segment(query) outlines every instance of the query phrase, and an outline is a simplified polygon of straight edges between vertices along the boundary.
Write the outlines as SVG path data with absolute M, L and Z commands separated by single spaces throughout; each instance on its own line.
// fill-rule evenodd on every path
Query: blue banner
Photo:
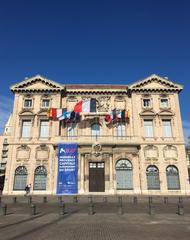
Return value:
M 78 170 L 77 163 L 78 147 L 76 143 L 70 143 L 68 144 L 58 144 L 58 167 L 57 186 L 57 194 L 74 194 L 78 193 L 78 178 L 77 174 Z

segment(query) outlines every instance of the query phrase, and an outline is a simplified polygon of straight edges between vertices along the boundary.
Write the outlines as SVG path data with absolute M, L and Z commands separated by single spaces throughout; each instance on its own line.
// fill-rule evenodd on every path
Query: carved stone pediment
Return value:
M 15 85 L 11 86 L 11 91 L 16 92 L 29 92 L 27 93 L 36 92 L 55 92 L 64 90 L 64 86 L 58 83 L 48 79 L 40 75 L 36 75 L 36 76 L 28 78 L 27 78 L 23 81 L 22 81 L 17 84 L 13 84 Z
M 42 109 L 36 114 L 39 116 L 47 116 L 47 109 Z
M 19 113 L 19 116 L 34 116 L 35 115 L 32 110 L 25 109 L 23 110 Z
M 153 110 L 145 110 L 141 112 L 140 115 L 141 116 L 154 116 L 152 117 L 156 116 L 156 114 Z
M 152 75 L 142 80 L 136 82 L 130 85 L 129 89 L 132 91 L 145 92 L 153 92 L 151 91 L 162 92 L 175 91 L 180 92 L 183 88 L 183 86 L 179 84 L 175 83 L 167 78 L 154 74 L 152 74 Z
M 175 115 L 173 111 L 169 110 L 163 110 L 159 112 L 158 115 L 161 116 L 174 116 Z

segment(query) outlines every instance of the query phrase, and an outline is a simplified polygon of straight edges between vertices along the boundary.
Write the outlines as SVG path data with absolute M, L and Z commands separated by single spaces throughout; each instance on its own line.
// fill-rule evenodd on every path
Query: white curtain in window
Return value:
M 153 120 L 144 120 L 144 127 L 145 137 L 153 137 Z
M 42 138 L 49 137 L 49 121 L 45 120 L 42 120 L 40 123 L 40 137 Z
M 22 136 L 23 138 L 27 138 L 30 137 L 31 128 L 32 122 L 31 124 L 31 120 L 24 120 L 22 123 Z
M 171 121 L 172 120 L 162 120 L 163 135 L 163 137 L 172 137 Z
M 119 122 L 116 127 L 116 134 L 118 137 L 122 137 L 126 135 L 126 131 L 125 133 L 126 130 L 125 123 L 121 122 Z

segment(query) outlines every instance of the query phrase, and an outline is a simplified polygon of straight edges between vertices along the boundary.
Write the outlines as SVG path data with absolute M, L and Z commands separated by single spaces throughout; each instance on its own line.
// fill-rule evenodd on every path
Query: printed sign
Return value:
M 70 143 L 66 144 L 58 144 L 58 167 L 57 186 L 57 194 L 74 194 L 78 193 L 77 171 L 78 171 L 77 163 L 78 147 L 76 143 Z

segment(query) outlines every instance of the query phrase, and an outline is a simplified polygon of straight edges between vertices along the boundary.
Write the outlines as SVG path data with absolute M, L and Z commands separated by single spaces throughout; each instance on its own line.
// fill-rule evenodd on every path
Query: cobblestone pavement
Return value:
M 42 203 L 42 197 L 33 197 L 33 201 L 37 207 L 37 215 L 32 216 L 30 205 L 27 198 L 21 197 L 17 197 L 17 203 L 13 203 L 12 197 L 2 197 L 1 207 L 5 202 L 7 205 L 7 216 L 0 216 L 0 240 L 27 240 L 31 239 L 40 240 L 57 240 L 61 239 L 66 240 L 127 240 L 125 239 L 134 240 L 172 240 L 179 239 L 190 240 L 190 198 L 183 198 L 183 205 L 185 214 L 180 216 L 176 214 L 179 198 L 169 198 L 168 204 L 163 204 L 163 198 L 153 198 L 153 203 L 155 207 L 155 215 L 151 216 L 148 213 L 149 199 L 145 198 L 138 199 L 138 203 L 134 204 L 132 198 L 123 198 L 123 215 L 118 215 L 118 203 L 117 198 L 113 198 L 109 197 L 106 203 L 104 197 L 93 197 L 95 214 L 88 216 L 88 203 L 89 199 L 87 197 L 79 198 L 78 203 L 73 203 L 72 197 L 66 197 L 63 199 L 66 205 L 66 215 L 59 215 L 60 207 L 56 197 L 48 197 L 48 203 Z

